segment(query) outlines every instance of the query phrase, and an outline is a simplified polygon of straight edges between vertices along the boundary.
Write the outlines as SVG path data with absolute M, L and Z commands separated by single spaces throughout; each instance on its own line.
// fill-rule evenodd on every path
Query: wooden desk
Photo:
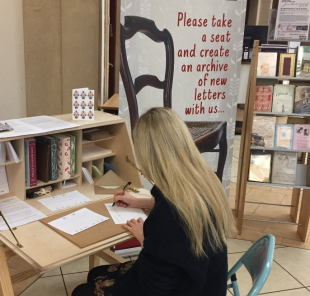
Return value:
M 17 248 L 15 239 L 9 231 L 0 231 L 0 239 L 6 246 L 0 246 L 0 295 L 10 296 L 14 295 L 6 261 L 6 257 L 9 257 L 15 254 L 22 258 L 31 265 L 36 272 L 43 273 L 84 257 L 90 256 L 90 268 L 99 264 L 99 256 L 110 263 L 122 262 L 124 260 L 109 250 L 110 247 L 128 240 L 134 237 L 128 232 L 111 238 L 81 249 L 50 228 L 38 221 L 18 227 L 14 232 L 24 248 Z M 94 202 L 106 199 L 111 198 L 111 195 L 95 195 L 93 185 L 85 183 L 82 179 L 82 165 L 86 167 L 91 167 L 92 162 L 99 163 L 103 166 L 103 157 L 91 161 L 87 160 L 83 160 L 82 153 L 84 145 L 95 144 L 95 143 L 85 143 L 82 139 L 82 130 L 86 128 L 91 128 L 95 127 L 106 128 L 115 137 L 109 140 L 96 143 L 98 145 L 112 150 L 113 154 L 109 161 L 124 180 L 134 180 L 136 184 L 134 186 L 140 188 L 143 184 L 140 176 L 136 170 L 126 163 L 125 156 L 127 153 L 134 160 L 132 144 L 124 118 L 97 111 L 96 110 L 95 121 L 79 121 L 80 127 L 71 129 L 46 133 L 47 134 L 53 134 L 63 132 L 69 132 L 76 135 L 76 176 L 73 180 L 79 185 L 74 187 L 66 189 L 61 189 L 62 180 L 60 180 L 54 191 L 50 194 L 40 198 L 26 200 L 27 203 L 49 216 L 69 209 L 53 212 L 37 201 L 44 198 L 72 191 L 77 190 L 88 197 Z M 21 160 L 19 164 L 11 164 L 7 166 L 10 189 L 10 193 L 1 197 L 1 198 L 15 195 L 25 201 L 25 192 L 27 189 L 25 186 L 24 152 L 23 139 L 27 136 L 7 139 L 1 139 L 1 141 L 6 141 L 10 140 L 15 141 L 14 145 Z M 133 195 L 144 197 L 150 197 L 150 193 L 147 190 L 141 189 L 139 193 Z M 67 121 L 71 121 L 71 116 L 69 114 L 56 117 Z

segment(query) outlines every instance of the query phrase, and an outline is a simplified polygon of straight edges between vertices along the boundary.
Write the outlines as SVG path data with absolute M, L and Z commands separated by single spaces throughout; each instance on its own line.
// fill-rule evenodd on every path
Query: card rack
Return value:
M 245 105 L 240 147 L 238 169 L 235 203 L 235 213 L 237 220 L 237 228 L 240 235 L 242 231 L 243 220 L 253 220 L 266 222 L 266 220 L 248 218 L 244 217 L 244 209 L 246 201 L 245 198 L 248 185 L 269 186 L 289 188 L 293 188 L 292 198 L 290 208 L 291 221 L 271 221 L 275 223 L 282 223 L 296 225 L 299 236 L 302 241 L 306 240 L 310 216 L 310 187 L 306 186 L 288 185 L 268 183 L 250 182 L 248 180 L 250 156 L 252 150 L 284 151 L 279 149 L 260 149 L 256 147 L 251 147 L 251 138 L 252 133 L 253 117 L 262 115 L 267 116 L 290 116 L 305 117 L 308 125 L 310 122 L 310 114 L 301 114 L 293 113 L 289 114 L 268 112 L 254 112 L 254 103 L 256 92 L 256 86 L 275 84 L 283 81 L 288 80 L 290 84 L 299 85 L 310 85 L 310 78 L 292 77 L 257 77 L 257 71 L 259 47 L 259 41 L 255 40 L 254 45 L 252 59 L 251 63 L 248 83 L 247 94 Z M 307 164 L 310 169 L 310 158 L 306 156 L 310 151 L 295 151 L 302 152 L 303 163 Z M 297 213 L 300 205 L 300 214 Z M 287 151 L 294 151 L 292 150 L 284 150 Z M 270 203 L 263 203 L 267 205 Z

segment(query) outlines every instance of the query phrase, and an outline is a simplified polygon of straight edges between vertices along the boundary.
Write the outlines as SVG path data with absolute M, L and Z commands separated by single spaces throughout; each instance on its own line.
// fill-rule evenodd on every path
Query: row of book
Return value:
M 59 178 L 63 180 L 67 180 L 75 175 L 75 136 L 63 133 L 65 134 L 58 134 L 50 136 L 37 136 L 39 137 L 24 139 L 25 143 L 24 147 L 25 151 L 25 164 L 26 186 L 29 187 L 37 186 L 37 180 L 45 182 L 57 180 Z
M 268 183 L 303 186 L 310 185 L 307 179 L 307 165 L 303 164 L 299 164 L 297 161 L 297 153 L 293 152 L 281 151 L 276 151 L 273 153 L 257 153 L 253 152 L 251 153 L 249 175 L 248 180 L 250 181 Z
M 255 116 L 253 119 L 253 123 L 251 139 L 251 147 L 271 148 L 287 150 L 301 150 L 305 151 L 310 150 L 310 124 L 294 124 L 294 119 L 289 120 L 290 124 L 277 123 L 277 118 L 273 116 Z M 295 122 L 301 121 L 298 118 Z
M 275 84 L 277 85 L 256 86 L 256 93 L 254 103 L 254 111 L 261 112 L 288 113 L 306 114 L 310 114 L 310 86 L 299 86 L 291 85 Z
M 310 78 L 310 46 L 298 46 L 294 53 L 286 53 L 286 49 L 278 49 L 277 52 L 259 52 L 258 57 L 257 76 L 268 76 L 273 77 L 277 76 L 284 77 L 293 77 Z M 280 52 L 284 50 L 285 54 Z

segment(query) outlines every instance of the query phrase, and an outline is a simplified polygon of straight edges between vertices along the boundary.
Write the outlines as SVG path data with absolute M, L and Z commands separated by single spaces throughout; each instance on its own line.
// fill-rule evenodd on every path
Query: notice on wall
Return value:
M 173 38 L 174 60 L 170 64 L 173 68 L 173 76 L 171 102 L 172 109 L 177 112 L 184 121 L 201 121 L 205 122 L 218 121 L 227 121 L 227 132 L 228 150 L 223 179 L 223 186 L 228 190 L 231 178 L 232 151 L 234 138 L 235 120 L 240 80 L 240 68 L 241 62 L 246 4 L 246 0 L 231 1 L 221 0 L 216 2 L 209 0 L 136 0 L 122 0 L 121 4 L 122 8 L 121 23 L 125 24 L 125 16 L 138 16 L 152 20 L 160 31 L 167 29 Z M 129 67 L 133 81 L 142 74 L 156 75 L 161 82 L 165 79 L 166 61 L 166 51 L 163 43 L 156 43 L 144 34 L 137 33 L 134 37 L 126 41 L 126 52 Z M 139 116 L 151 107 L 164 106 L 163 99 L 163 90 L 145 86 L 137 95 L 137 101 Z M 127 99 L 122 80 L 120 78 L 120 115 L 130 119 Z M 215 153 L 203 153 L 204 158 L 215 171 L 217 170 L 218 158 Z
M 308 40 L 309 32 L 310 10 L 310 0 L 280 0 L 278 6 L 277 18 L 275 32 L 275 39 L 282 40 Z

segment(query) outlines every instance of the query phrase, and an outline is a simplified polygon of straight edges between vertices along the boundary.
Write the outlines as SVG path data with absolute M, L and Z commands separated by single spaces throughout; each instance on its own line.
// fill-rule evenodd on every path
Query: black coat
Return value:
M 192 253 L 189 240 L 174 209 L 164 197 L 158 188 L 155 185 L 150 192 L 155 199 L 155 205 L 144 224 L 144 247 L 135 263 L 128 272 L 123 275 L 117 280 L 112 289 L 112 296 L 163 296 L 167 295 L 176 296 L 222 296 L 226 295 L 227 276 L 227 247 L 221 253 L 215 253 L 209 249 L 207 251 L 208 257 L 198 258 Z

